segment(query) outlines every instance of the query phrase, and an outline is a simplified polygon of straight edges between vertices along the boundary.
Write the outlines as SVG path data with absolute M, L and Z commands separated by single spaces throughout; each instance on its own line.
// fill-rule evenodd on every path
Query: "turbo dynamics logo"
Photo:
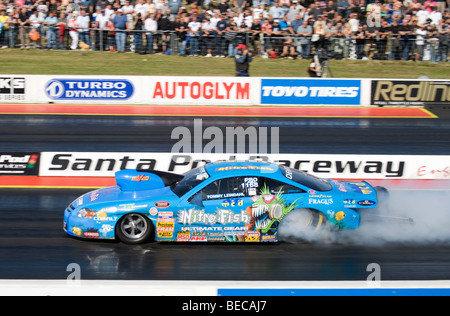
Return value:
M 45 90 L 48 97 L 53 100 L 127 100 L 134 94 L 134 88 L 132 83 L 127 80 L 106 80 L 101 79 L 97 80 L 94 79 L 90 80 L 54 79 L 46 84 Z

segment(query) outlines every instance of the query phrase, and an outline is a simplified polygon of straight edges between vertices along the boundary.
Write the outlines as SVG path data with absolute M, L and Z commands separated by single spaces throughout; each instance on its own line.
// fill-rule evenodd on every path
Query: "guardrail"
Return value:
M 235 47 L 239 44 L 244 43 L 258 55 L 265 57 L 271 52 L 275 52 L 278 57 L 297 57 L 310 58 L 312 54 L 320 48 L 325 48 L 331 58 L 370 59 L 389 59 L 416 60 L 416 52 L 424 55 L 419 59 L 434 61 L 447 61 L 448 47 L 443 45 L 439 46 L 438 33 L 434 34 L 430 33 L 421 48 L 416 45 L 415 33 L 405 36 L 397 34 L 391 34 L 387 36 L 373 35 L 357 38 L 352 35 L 342 36 L 315 35 L 305 36 L 294 34 L 267 35 L 261 32 L 255 36 L 253 32 L 227 31 L 220 35 L 215 32 L 208 35 L 200 33 L 198 37 L 186 36 L 180 37 L 177 31 L 161 31 L 151 32 L 144 30 L 130 30 L 126 31 L 92 28 L 88 29 L 64 28 L 49 27 L 42 25 L 38 28 L 26 27 L 15 27 L 4 30 L 4 47 L 17 48 L 39 48 L 68 50 L 83 49 L 101 51 L 117 51 L 117 34 L 126 33 L 124 51 L 144 54 L 151 53 L 160 53 L 184 55 L 219 56 L 233 56 L 237 53 Z

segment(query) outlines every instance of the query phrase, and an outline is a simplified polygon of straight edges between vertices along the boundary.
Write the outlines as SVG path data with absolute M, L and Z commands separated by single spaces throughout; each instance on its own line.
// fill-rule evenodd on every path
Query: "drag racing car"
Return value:
M 387 193 L 385 189 L 373 186 L 363 181 L 338 181 L 323 179 L 289 167 L 265 162 L 214 162 L 194 169 L 184 174 L 177 174 L 168 172 L 141 170 L 123 170 L 115 173 L 117 186 L 92 191 L 80 197 L 68 206 L 64 214 L 64 229 L 69 236 L 93 239 L 117 239 L 128 244 L 135 244 L 153 241 L 169 241 L 186 242 L 190 241 L 229 242 L 279 242 L 278 226 L 296 214 L 295 230 L 313 233 L 327 227 L 338 231 L 357 229 L 361 224 L 361 215 L 365 212 L 376 212 Z

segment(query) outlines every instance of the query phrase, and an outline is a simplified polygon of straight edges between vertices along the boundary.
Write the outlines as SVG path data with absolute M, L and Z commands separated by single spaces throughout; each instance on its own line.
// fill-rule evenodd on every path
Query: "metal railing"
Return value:
M 185 55 L 208 55 L 209 50 L 215 56 L 233 56 L 237 53 L 235 47 L 242 43 L 247 45 L 255 55 L 266 57 L 270 52 L 274 52 L 279 57 L 296 57 L 310 58 L 318 49 L 323 48 L 327 51 L 330 58 L 369 59 L 398 59 L 409 60 L 414 59 L 418 49 L 416 42 L 415 33 L 406 38 L 394 34 L 384 38 L 380 36 L 356 40 L 349 36 L 325 36 L 317 37 L 286 34 L 278 36 L 265 36 L 262 32 L 255 36 L 252 32 L 225 32 L 220 37 L 215 31 L 213 35 L 202 35 L 194 37 L 187 35 L 180 38 L 176 31 L 163 31 L 149 32 L 145 30 L 132 30 L 126 31 L 90 28 L 89 30 L 80 29 L 76 32 L 71 32 L 68 28 L 62 29 L 58 27 L 53 28 L 42 25 L 38 28 L 28 27 L 11 27 L 0 34 L 0 46 L 12 48 L 35 48 L 64 50 L 75 49 L 99 51 L 117 51 L 118 32 L 125 36 L 125 46 L 122 51 L 145 54 L 150 53 L 159 53 Z M 448 46 L 439 45 L 438 35 L 424 39 L 424 50 L 430 52 L 429 61 L 446 61 L 448 54 Z M 29 34 L 36 32 L 40 35 L 37 40 L 33 40 Z

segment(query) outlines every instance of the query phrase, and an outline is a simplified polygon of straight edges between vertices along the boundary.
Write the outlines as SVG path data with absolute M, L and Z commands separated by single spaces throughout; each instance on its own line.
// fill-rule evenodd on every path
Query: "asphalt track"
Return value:
M 84 241 L 65 236 L 62 227 L 62 214 L 65 207 L 85 190 L 0 189 L 0 279 L 65 279 L 69 274 L 66 267 L 73 262 L 80 265 L 82 279 L 165 280 L 344 280 L 367 280 L 369 263 L 380 264 L 382 280 L 450 280 L 450 234 L 435 234 L 429 239 L 412 238 L 383 238 L 385 234 L 376 234 L 367 242 L 361 240 L 348 242 L 344 239 L 327 243 L 293 241 L 289 243 L 253 245 L 217 244 L 168 244 L 160 243 L 132 246 L 114 242 Z M 280 127 L 280 153 L 414 154 L 450 155 L 450 120 L 443 118 L 287 117 L 228 117 L 204 116 L 202 126 L 255 126 Z M 168 151 L 175 142 L 169 137 L 175 126 L 193 127 L 193 117 L 141 116 L 93 116 L 46 114 L 0 114 L 0 151 L 87 151 L 130 152 Z M 414 191 L 416 199 L 429 199 L 420 215 L 428 212 L 432 218 L 434 208 L 441 211 L 435 221 L 448 222 L 448 192 Z M 402 201 L 400 192 L 400 204 L 417 203 L 419 200 Z

